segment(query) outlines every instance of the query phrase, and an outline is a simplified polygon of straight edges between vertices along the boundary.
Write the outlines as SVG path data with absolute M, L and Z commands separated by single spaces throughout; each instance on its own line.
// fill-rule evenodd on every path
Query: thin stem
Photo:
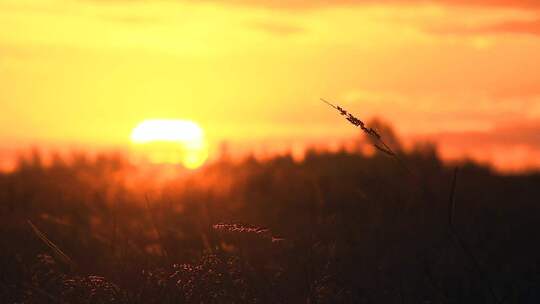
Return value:
M 459 235 L 454 227 L 453 222 L 453 216 L 455 208 L 455 194 L 457 182 L 457 177 L 458 169 L 456 166 L 454 172 L 451 189 L 449 202 L 448 217 L 448 227 L 450 235 L 458 246 L 459 246 L 466 256 L 468 257 L 476 271 L 496 303 L 502 303 L 497 296 L 495 292 L 492 284 L 487 275 L 483 270 L 479 261 L 474 254 L 472 250 L 463 239 Z

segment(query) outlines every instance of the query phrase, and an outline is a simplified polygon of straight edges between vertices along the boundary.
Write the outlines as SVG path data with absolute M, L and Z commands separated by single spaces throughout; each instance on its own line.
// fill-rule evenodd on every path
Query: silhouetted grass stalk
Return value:
M 355 126 L 360 128 L 364 133 L 374 140 L 373 146 L 378 150 L 387 155 L 391 157 L 395 160 L 410 174 L 412 173 L 411 171 L 398 155 L 397 153 L 393 151 L 391 147 L 386 144 L 379 133 L 374 129 L 368 126 L 361 120 L 353 115 L 345 109 L 326 100 L 322 98 L 320 100 L 340 112 L 341 116 L 345 116 L 346 120 Z
M 458 168 L 456 167 L 454 171 L 451 187 L 448 209 L 448 230 L 451 238 L 470 260 L 483 283 L 496 303 L 503 303 L 503 301 L 499 299 L 495 292 L 492 284 L 489 278 L 483 270 L 478 260 L 464 240 L 459 235 L 454 227 L 453 221 L 455 206 L 455 192 L 457 180 L 457 176 Z M 341 107 L 333 104 L 321 98 L 322 101 L 340 112 L 350 123 L 359 128 L 366 134 L 375 141 L 374 147 L 396 160 L 399 163 L 411 174 L 412 172 L 396 153 L 386 144 L 379 133 L 374 128 L 367 127 L 365 123 Z M 433 278 L 430 273 L 430 280 L 433 280 Z M 436 288 L 436 283 L 432 285 Z
M 162 253 L 168 261 L 172 264 L 172 261 L 167 249 L 164 239 L 160 230 L 157 224 L 157 221 L 153 212 L 150 205 L 150 201 L 148 197 L 148 195 L 145 195 L 146 208 L 147 208 L 150 218 L 153 227 L 157 235 L 158 241 L 161 248 Z
M 33 231 L 35 235 L 45 243 L 45 245 L 49 247 L 60 259 L 63 262 L 70 267 L 71 270 L 75 269 L 76 266 L 72 259 L 66 254 L 55 244 L 29 220 L 27 220 L 27 222 Z
M 472 263 L 475 270 L 483 281 L 487 288 L 491 296 L 492 296 L 496 303 L 503 303 L 499 299 L 495 292 L 492 284 L 489 278 L 483 270 L 479 261 L 473 253 L 463 238 L 460 237 L 455 228 L 453 222 L 455 206 L 455 193 L 457 182 L 458 167 L 457 166 L 454 170 L 451 189 L 449 202 L 448 215 L 448 229 L 450 234 L 452 238 L 455 242 L 462 250 L 468 257 Z

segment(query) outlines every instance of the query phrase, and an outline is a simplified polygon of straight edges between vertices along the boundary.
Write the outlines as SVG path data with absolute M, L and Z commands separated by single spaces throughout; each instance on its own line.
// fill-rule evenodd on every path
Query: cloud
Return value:
M 462 158 L 465 156 L 483 162 L 487 162 L 504 171 L 525 170 L 533 168 L 540 168 L 540 120 L 530 120 L 522 122 L 516 121 L 498 126 L 490 130 L 480 131 L 440 132 L 424 136 L 411 136 L 412 141 L 428 141 L 437 143 L 440 152 L 446 158 Z
M 491 33 L 520 33 L 536 35 L 540 35 L 540 19 L 529 21 L 510 21 L 492 25 L 484 28 L 483 31 Z
M 31 52 L 30 52 L 26 49 L 7 44 L 0 44 L 0 54 L 2 54 L 2 56 L 0 56 L 0 60 L 9 57 L 25 59 L 32 56 Z
M 536 0 L 522 0 L 518 1 L 512 0 L 334 0 L 330 1 L 326 0 L 289 0 L 285 1 L 265 0 L 208 0 L 208 2 L 213 2 L 234 5 L 251 6 L 275 9 L 307 9 L 331 7 L 342 6 L 371 5 L 395 5 L 436 4 L 450 6 L 466 6 L 489 7 L 527 9 L 534 8 L 540 8 L 540 1 Z
M 537 98 L 540 98 L 540 85 L 533 80 L 526 81 L 522 81 L 516 84 L 512 85 L 500 85 L 492 94 L 494 98 L 503 99 L 515 99 L 524 100 L 528 99 L 535 103 L 539 102 Z
M 160 20 L 158 18 L 147 16 L 129 16 L 123 15 L 125 16 L 108 16 L 102 17 L 106 20 L 113 22 L 122 23 L 132 25 L 147 25 L 160 23 Z
M 333 7 L 342 7 L 364 5 L 405 5 L 432 4 L 450 6 L 467 6 L 505 8 L 528 9 L 540 9 L 540 1 L 536 0 L 443 0 L 286 0 L 282 1 L 270 0 L 206 0 L 202 1 L 196 0 L 176 0 L 180 2 L 203 3 L 217 3 L 227 5 L 255 7 L 282 10 L 296 10 L 311 9 Z M 117 2 L 122 3 L 139 2 L 141 1 L 115 0 L 90 0 L 96 2 Z
M 258 22 L 253 22 L 249 24 L 251 28 L 265 32 L 273 35 L 282 36 L 288 36 L 305 32 L 306 30 L 303 28 L 295 25 L 280 23 L 273 22 L 257 21 Z
M 417 136 L 413 136 L 413 139 L 420 140 L 433 140 L 444 146 L 458 147 L 464 150 L 481 150 L 486 148 L 499 147 L 503 147 L 510 148 L 520 146 L 540 151 L 540 120 L 529 120 L 525 121 L 514 121 L 510 123 L 506 123 L 485 131 L 453 131 L 439 132 L 427 135 Z
M 486 25 L 470 27 L 462 26 L 454 26 L 428 29 L 428 32 L 439 34 L 464 35 L 493 34 L 491 35 L 500 34 L 527 34 L 536 36 L 540 35 L 540 17 L 539 19 L 529 20 L 510 20 Z

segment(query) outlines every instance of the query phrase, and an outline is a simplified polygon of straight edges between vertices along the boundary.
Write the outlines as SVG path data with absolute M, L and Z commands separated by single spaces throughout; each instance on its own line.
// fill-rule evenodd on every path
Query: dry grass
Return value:
M 386 143 L 376 129 L 367 126 L 363 121 L 352 114 L 340 106 L 339 105 L 335 105 L 326 100 L 321 98 L 321 102 L 322 101 L 327 104 L 333 108 L 339 111 L 340 115 L 344 116 L 351 124 L 361 129 L 373 142 L 373 146 L 378 150 L 387 155 L 391 157 L 396 161 L 410 174 L 413 173 L 397 153 L 388 145 Z
M 387 145 L 391 134 L 371 127 L 343 108 L 325 101 L 369 137 L 381 153 L 370 155 L 355 153 L 313 153 L 300 164 L 285 156 L 263 162 L 252 161 L 241 164 L 216 165 L 202 170 L 183 184 L 172 183 L 162 197 L 156 195 L 150 203 L 143 194 L 131 192 L 109 179 L 103 165 L 90 164 L 44 168 L 26 167 L 10 175 L 0 175 L 0 200 L 18 203 L 1 215 L 11 224 L 0 227 L 0 244 L 6 250 L 0 251 L 0 297 L 9 303 L 476 303 L 533 303 L 538 298 L 524 294 L 537 286 L 534 276 L 540 269 L 534 266 L 540 251 L 534 229 L 539 206 L 529 198 L 540 196 L 540 176 L 509 178 L 498 176 L 478 166 L 464 167 L 457 188 L 457 172 L 444 165 L 435 154 L 407 152 Z M 418 179 L 404 177 L 382 154 L 411 166 Z M 198 187 L 211 175 L 215 177 L 217 188 L 225 178 L 229 184 L 227 191 L 213 192 L 210 186 Z M 499 271 L 502 262 L 507 273 Z M 167 251 L 151 250 L 157 246 Z

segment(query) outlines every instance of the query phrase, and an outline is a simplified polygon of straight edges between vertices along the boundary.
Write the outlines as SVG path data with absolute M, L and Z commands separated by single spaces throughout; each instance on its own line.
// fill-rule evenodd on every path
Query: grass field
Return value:
M 540 189 L 540 173 L 501 175 L 470 161 L 448 166 L 441 161 L 433 145 L 420 145 L 408 152 L 386 146 L 371 155 L 351 152 L 309 151 L 300 163 L 287 154 L 263 161 L 247 158 L 240 162 L 217 161 L 187 175 L 182 175 L 150 188 L 148 177 L 133 179 L 139 169 L 118 156 L 76 157 L 69 161 L 58 158 L 49 165 L 43 165 L 38 154 L 21 162 L 17 170 L 0 176 L 1 226 L 0 297 L 7 303 L 537 303 L 540 299 L 540 237 L 538 224 Z M 356 126 L 360 124 L 345 113 L 346 118 Z

